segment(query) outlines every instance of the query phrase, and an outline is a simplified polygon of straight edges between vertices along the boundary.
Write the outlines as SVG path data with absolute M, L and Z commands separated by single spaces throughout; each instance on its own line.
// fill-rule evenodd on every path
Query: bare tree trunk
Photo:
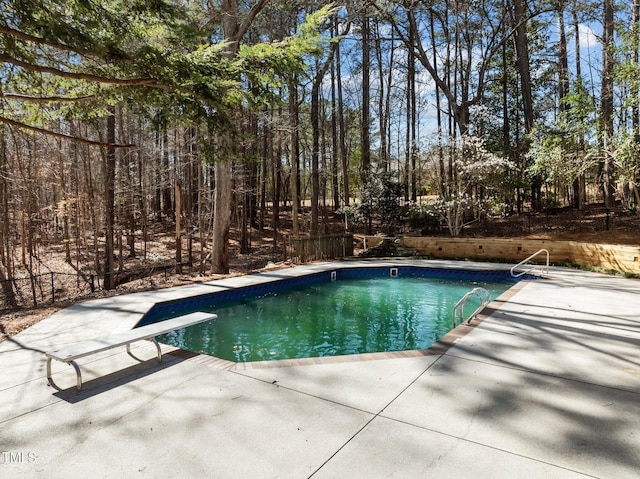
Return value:
M 292 232 L 294 236 L 299 235 L 299 219 L 298 215 L 299 207 L 299 176 L 298 172 L 299 152 L 298 129 L 298 120 L 297 90 L 296 81 L 291 81 L 289 85 L 289 108 L 290 126 L 290 162 L 291 170 L 290 185 L 292 209 Z
M 2 207 L 2 227 L 0 230 L 0 282 L 5 304 L 11 307 L 16 307 L 17 303 L 11 280 L 11 253 L 12 243 L 10 239 L 9 206 L 9 197 L 8 178 L 10 178 L 8 167 L 4 127 L 0 127 L 0 207 Z
M 411 136 L 411 100 L 412 96 L 411 87 L 411 65 L 413 65 L 413 61 L 412 49 L 407 49 L 407 65 L 406 86 L 405 121 L 405 134 L 404 169 L 403 188 L 405 201 L 409 201 L 410 189 L 410 174 Z M 413 41 L 413 33 L 412 30 L 409 34 L 409 41 Z
M 0 230 L 0 264 L 6 265 L 10 256 L 9 247 L 10 243 L 9 238 L 10 233 L 9 216 L 9 190 L 8 185 L 9 171 L 7 159 L 7 147 L 5 137 L 5 131 L 4 127 L 0 127 L 0 208 L 2 208 L 2 222 Z
M 564 12 L 566 5 L 566 0 L 558 0 L 557 6 L 558 16 L 559 47 L 558 52 L 558 105 L 561 121 L 567 121 L 566 117 L 570 110 L 567 100 L 570 91 L 569 78 L 568 55 L 567 39 L 565 32 L 565 19 Z M 575 208 L 580 209 L 581 205 L 579 189 L 579 178 L 575 178 L 573 182 L 572 196 L 570 204 L 573 204 Z
M 416 136 L 417 123 L 416 104 L 416 78 L 415 57 L 413 49 L 408 49 L 408 96 L 407 105 L 408 109 L 407 118 L 408 122 L 407 126 L 408 134 L 407 138 L 408 158 L 408 172 L 409 176 L 408 185 L 408 190 L 410 190 L 410 197 L 413 202 L 417 201 L 416 157 L 417 153 Z M 412 30 L 410 32 L 410 41 L 415 44 L 414 35 L 417 33 Z M 409 193 L 406 198 L 409 199 Z
M 388 97 L 388 91 L 385 95 L 386 87 L 384 79 L 385 78 L 383 61 L 382 40 L 380 33 L 379 23 L 379 19 L 375 19 L 375 39 L 374 44 L 375 54 L 379 79 L 379 90 L 377 102 L 379 128 L 380 134 L 380 147 L 379 160 L 382 171 L 386 172 L 389 168 L 387 152 L 388 151 L 387 142 L 388 138 L 386 133 L 387 127 L 386 125 L 388 120 L 385 109 L 385 98 Z M 389 51 L 393 52 L 393 43 Z M 391 70 L 391 65 L 388 69 Z
M 198 161 L 199 167 L 197 171 L 197 205 L 198 203 L 197 218 L 200 247 L 200 271 L 203 275 L 206 269 L 205 248 L 206 243 L 205 238 L 205 211 L 203 198 L 204 180 L 204 175 L 203 166 L 199 160 Z
M 336 83 L 335 61 L 332 63 L 330 71 L 331 75 L 331 142 L 331 180 L 333 199 L 333 207 L 334 211 L 340 208 L 339 181 L 338 164 L 338 153 L 339 149 L 337 112 Z M 335 37 L 336 31 L 332 26 L 332 33 Z
M 112 146 L 106 148 L 105 163 L 105 245 L 104 289 L 108 290 L 116 288 L 115 279 L 114 257 L 115 253 L 114 246 L 115 201 L 115 182 L 116 160 L 116 149 Z M 111 145 L 115 144 L 115 108 L 110 106 L 108 108 L 109 114 L 106 127 L 107 142 Z
M 526 32 L 526 7 L 525 0 L 515 0 L 514 4 L 513 19 L 515 30 L 514 38 L 518 69 L 520 79 L 521 93 L 524 116 L 524 128 L 526 135 L 532 131 L 534 120 L 533 103 L 532 96 L 528 40 Z M 531 205 L 533 210 L 538 211 L 542 208 L 542 200 L 541 195 L 542 181 L 541 176 L 537 175 L 532 179 L 531 192 Z
M 339 143 L 343 180 L 343 187 L 344 203 L 347 207 L 350 203 L 349 175 L 348 166 L 348 160 L 346 144 L 346 128 L 344 118 L 344 108 L 342 82 L 340 51 L 340 45 L 337 46 L 336 53 L 336 60 L 335 64 L 336 72 L 337 90 L 338 112 Z M 338 20 L 336 16 L 335 21 L 337 31 L 337 24 Z
M 165 123 L 162 128 L 162 162 L 161 166 L 162 188 L 162 206 L 165 217 L 170 218 L 173 216 L 172 201 L 172 192 L 170 175 L 169 154 L 169 146 L 168 125 Z
M 601 145 L 604 155 L 604 159 L 601 165 L 602 185 L 605 207 L 612 208 L 615 200 L 614 195 L 615 191 L 614 176 L 614 161 L 611 150 L 614 130 L 613 119 L 614 100 L 613 83 L 613 77 L 614 61 L 613 57 L 614 41 L 614 0 L 604 0 L 603 17 L 603 53 L 601 95 L 600 101 L 601 113 L 600 125 L 601 135 Z
M 567 41 L 565 31 L 565 22 L 564 18 L 565 0 L 559 0 L 557 5 L 558 17 L 559 46 L 558 57 L 558 64 L 559 70 L 558 74 L 559 78 L 558 85 L 558 100 L 559 110 L 562 116 L 568 111 L 567 98 L 569 94 L 569 73 L 568 64 Z
M 176 176 L 175 185 L 175 225 L 176 247 L 175 259 L 176 265 L 176 273 L 181 274 L 182 272 L 182 230 L 181 225 L 182 207 L 182 203 L 181 199 L 182 195 L 182 187 L 180 178 Z
M 72 261 L 71 256 L 69 228 L 69 213 L 66 183 L 66 170 L 63 157 L 62 141 L 59 138 L 58 143 L 58 163 L 60 182 L 62 200 L 59 204 L 62 206 L 63 222 L 63 242 L 65 250 L 65 262 L 71 265 Z
M 223 158 L 218 161 L 215 167 L 215 183 L 211 271 L 211 273 L 229 274 L 229 239 L 231 212 L 232 184 L 232 164 L 230 158 Z M 238 6 L 236 0 L 222 0 L 222 28 L 224 40 L 228 42 L 225 53 L 226 56 L 231 57 L 235 56 L 239 47 L 238 43 L 239 17 Z M 233 142 L 229 132 L 225 132 L 222 136 L 222 146 L 221 150 L 225 156 L 233 149 Z
M 520 77 L 520 83 L 524 114 L 525 132 L 528 133 L 532 131 L 534 119 L 532 95 L 530 71 L 528 40 L 526 32 L 526 19 L 525 21 L 526 9 L 525 0 L 515 0 L 514 5 L 514 18 L 515 32 L 514 37 L 517 60 L 518 70 Z
M 581 49 L 580 44 L 581 40 L 580 29 L 580 22 L 578 16 L 578 0 L 573 0 L 572 11 L 575 51 L 575 61 L 576 83 L 578 89 L 583 90 L 583 84 L 581 64 Z M 586 184 L 585 173 L 582 172 L 574 184 L 574 194 L 578 199 L 577 207 L 580 211 L 584 206 L 586 195 Z M 579 121 L 579 136 L 578 140 L 579 146 L 579 153 L 583 158 L 586 153 L 585 130 L 582 118 Z
M 271 111 L 265 108 L 264 113 L 264 123 L 262 135 L 263 137 L 261 157 L 261 172 L 260 176 L 262 181 L 260 183 L 260 209 L 259 222 L 258 226 L 260 231 L 263 231 L 265 226 L 265 216 L 267 208 L 266 202 L 267 190 L 267 178 L 269 178 L 269 173 L 268 169 L 270 164 L 268 160 L 273 146 L 273 141 L 271 133 L 271 122 L 267 121 L 271 118 Z
M 18 306 L 12 284 L 11 277 L 5 273 L 5 269 L 2 263 L 0 263 L 0 282 L 2 294 L 1 298 L 3 303 L 12 308 L 16 308 Z
M 133 157 L 129 154 L 127 154 L 124 159 L 125 165 L 124 167 L 125 171 L 127 193 L 125 195 L 126 200 L 125 207 L 125 213 L 127 229 L 128 258 L 136 258 L 136 236 L 137 224 L 135 211 L 136 207 L 136 186 L 132 172 Z M 130 131 L 134 128 L 131 121 L 126 130 L 126 142 L 128 143 L 130 139 Z
M 278 243 L 278 235 L 280 223 L 280 202 L 282 186 L 282 169 L 283 141 L 282 135 L 279 131 L 277 135 L 275 156 L 271 159 L 273 164 L 272 169 L 272 199 L 273 215 L 272 219 L 273 235 L 273 245 L 275 251 Z M 282 118 L 282 107 L 278 106 L 278 119 Z
M 252 232 L 251 228 L 258 229 L 258 214 L 259 206 L 258 204 L 259 192 L 263 188 L 259 186 L 261 163 L 254 161 L 248 163 L 247 193 L 248 197 L 249 237 L 249 248 L 251 249 Z M 260 148 L 260 135 L 258 117 L 253 113 L 250 114 L 250 134 L 252 138 L 256 138 L 251 142 L 251 148 L 253 151 L 254 156 L 258 157 Z
M 322 162 L 320 166 L 322 173 L 319 179 L 320 181 L 320 192 L 322 216 L 324 234 L 328 234 L 328 224 L 327 191 L 328 179 L 330 175 L 330 164 L 323 159 L 327 157 L 327 130 L 327 105 L 326 100 L 322 97 L 321 106 L 321 128 L 320 149 Z
M 136 180 L 137 185 L 136 186 L 138 193 L 138 207 L 140 211 L 140 222 L 142 241 L 142 257 L 146 259 L 147 255 L 148 235 L 148 218 L 149 212 L 147 207 L 148 203 L 146 200 L 147 197 L 144 186 L 145 182 L 145 163 L 142 151 L 138 149 L 136 159 L 138 174 Z
M 437 83 L 435 89 L 436 115 L 437 129 L 438 139 L 437 137 L 438 147 L 439 187 L 439 193 L 441 198 L 448 196 L 446 177 L 446 173 L 444 161 L 443 141 L 442 134 L 443 136 L 441 103 L 441 90 Z M 439 76 L 438 67 L 438 59 L 435 32 L 435 19 L 432 11 L 429 17 L 430 34 L 431 38 L 434 74 L 437 78 Z
M 634 67 L 638 68 L 640 64 L 640 0 L 633 0 L 632 19 L 632 43 L 633 47 L 632 60 Z M 631 93 L 631 97 L 634 98 L 632 109 L 632 132 L 636 143 L 640 143 L 640 84 L 636 84 L 635 88 Z M 640 177 L 636 176 L 631 183 L 631 187 L 633 194 L 634 201 L 636 209 L 640 206 L 640 191 L 637 189 L 640 182 Z M 638 167 L 636 171 L 640 169 L 640 158 L 637 158 L 637 165 Z
M 241 235 L 240 240 L 240 254 L 249 254 L 251 250 L 251 237 L 250 233 L 251 223 L 250 215 L 251 217 L 250 178 L 251 174 L 250 167 L 247 163 L 244 163 L 241 168 L 240 178 L 235 180 L 241 185 L 237 193 L 240 197 L 242 202 L 242 207 L 240 227 L 240 231 Z
M 225 274 L 229 273 L 229 236 L 231 212 L 232 180 L 232 166 L 231 161 L 220 161 L 216 164 L 215 171 L 215 179 L 216 185 L 215 190 L 213 235 L 211 272 L 216 273 Z
M 185 182 L 187 183 L 186 204 L 184 208 L 186 219 L 186 229 L 188 236 L 187 249 L 188 247 L 188 265 L 193 267 L 194 259 L 193 243 L 194 237 L 194 229 L 199 219 L 200 203 L 199 205 L 200 175 L 201 167 L 197 144 L 197 132 L 196 128 L 192 127 L 185 130 L 185 138 L 189 159 L 186 169 L 186 175 Z
M 370 50 L 371 46 L 370 41 L 370 20 L 366 7 L 363 13 L 362 23 L 362 96 L 361 137 L 361 176 L 364 184 L 367 180 L 371 167 L 370 132 L 370 123 L 371 119 L 370 112 Z
M 391 92 L 395 70 L 395 30 L 391 31 L 391 38 L 389 64 L 386 83 L 387 87 L 387 91 L 384 108 L 384 129 L 381 133 L 381 135 L 387 138 L 386 145 L 386 150 L 384 154 L 387 164 L 387 168 L 391 170 L 391 160 L 392 156 L 391 151 L 391 107 L 392 97 Z
M 312 87 L 311 100 L 311 121 L 312 127 L 311 184 L 311 223 L 310 232 L 312 236 L 318 235 L 319 223 L 319 192 L 320 188 L 319 181 L 320 134 L 319 92 L 320 84 L 323 80 L 326 69 L 320 69 L 314 78 Z
M 640 64 L 640 0 L 633 0 L 632 17 L 632 31 L 633 37 L 632 41 L 633 47 L 632 60 L 633 64 L 637 69 Z M 636 142 L 640 142 L 640 84 L 636 84 L 634 91 L 631 94 L 634 99 L 632 110 L 632 124 L 633 134 Z
M 225 274 L 229 273 L 229 237 L 232 200 L 232 165 L 229 158 L 225 158 L 217 163 L 215 171 L 215 196 L 212 249 L 212 261 L 211 268 L 212 272 Z M 240 13 L 237 0 L 221 0 L 221 19 L 223 39 L 227 42 L 224 54 L 230 58 L 235 57 L 238 52 L 241 40 L 258 13 L 267 5 L 268 0 L 261 0 L 252 7 L 250 11 L 241 23 Z M 234 142 L 230 132 L 225 132 L 222 139 L 223 146 L 222 150 L 226 156 L 234 149 Z
M 156 167 L 152 174 L 155 176 L 154 199 L 154 210 L 156 218 L 156 222 L 162 222 L 162 177 L 161 158 L 158 156 Z M 157 129 L 155 132 L 155 146 L 159 156 L 160 155 L 162 146 L 160 133 Z

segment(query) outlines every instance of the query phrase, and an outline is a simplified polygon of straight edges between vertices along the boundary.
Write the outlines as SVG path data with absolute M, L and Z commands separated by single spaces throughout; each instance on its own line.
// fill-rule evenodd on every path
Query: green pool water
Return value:
M 162 343 L 236 362 L 243 362 L 420 349 L 427 348 L 452 329 L 452 307 L 467 292 L 477 285 L 490 290 L 492 300 L 514 283 L 475 283 L 425 278 L 370 278 L 366 279 L 347 279 L 270 293 L 257 297 L 217 306 L 211 310 L 218 315 L 218 319 L 171 333 L 158 338 Z M 469 315 L 479 304 L 479 300 L 472 298 L 464 309 Z

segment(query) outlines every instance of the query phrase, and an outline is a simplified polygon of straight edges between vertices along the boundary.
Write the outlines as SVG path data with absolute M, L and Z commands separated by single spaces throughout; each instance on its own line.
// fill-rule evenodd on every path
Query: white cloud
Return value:
M 594 47 L 599 45 L 599 40 L 597 35 L 593 28 L 589 25 L 585 24 L 579 24 L 580 46 L 583 48 L 589 48 Z

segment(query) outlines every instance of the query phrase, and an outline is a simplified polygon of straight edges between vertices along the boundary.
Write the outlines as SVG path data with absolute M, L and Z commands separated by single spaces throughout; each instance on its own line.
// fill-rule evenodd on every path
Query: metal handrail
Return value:
M 470 324 L 471 320 L 491 301 L 490 293 L 485 289 L 480 287 L 476 287 L 464 295 L 454 306 L 452 312 L 453 319 L 452 322 L 452 328 L 455 328 L 457 324 L 457 318 L 460 317 L 460 324 L 465 321 L 464 318 L 464 306 L 468 299 L 474 296 L 479 297 L 481 304 L 467 319 L 465 323 Z M 484 293 L 484 298 L 481 293 Z
M 546 249 L 541 249 L 519 263 L 515 265 L 511 268 L 510 272 L 513 277 L 519 277 L 530 272 L 535 270 L 538 266 L 523 271 L 519 273 L 514 273 L 515 269 L 525 264 L 537 256 L 542 253 L 546 253 L 546 265 L 541 269 L 542 273 L 548 274 L 549 270 L 549 251 Z

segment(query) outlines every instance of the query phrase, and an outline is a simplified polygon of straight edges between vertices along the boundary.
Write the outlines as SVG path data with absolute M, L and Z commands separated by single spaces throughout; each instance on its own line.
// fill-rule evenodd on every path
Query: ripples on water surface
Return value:
M 161 342 L 236 362 L 242 362 L 419 349 L 426 349 L 450 330 L 453 305 L 473 287 L 480 286 L 490 290 L 492 300 L 513 284 L 441 280 L 425 278 L 375 278 L 341 280 L 272 293 L 238 302 L 221 304 L 211 309 L 218 315 L 218 319 L 159 337 Z M 469 301 L 465 309 L 469 315 L 480 303 L 474 298 Z

